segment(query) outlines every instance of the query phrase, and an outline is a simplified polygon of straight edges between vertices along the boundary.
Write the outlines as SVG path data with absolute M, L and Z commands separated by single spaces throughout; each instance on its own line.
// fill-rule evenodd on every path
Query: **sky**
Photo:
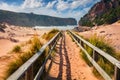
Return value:
M 80 18 L 86 14 L 94 4 L 100 1 L 101 0 L 0 0 L 0 9 L 5 10 L 17 12 L 29 13 L 33 12 L 31 13 L 37 14 L 46 15 L 58 17 L 67 18 L 75 18 L 77 21 L 81 19 Z

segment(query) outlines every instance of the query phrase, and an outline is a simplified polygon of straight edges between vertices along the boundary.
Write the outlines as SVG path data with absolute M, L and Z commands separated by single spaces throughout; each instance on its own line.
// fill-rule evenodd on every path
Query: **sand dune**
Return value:
M 48 31 L 44 30 L 34 30 L 33 28 L 23 27 L 15 26 L 6 24 L 5 26 L 7 27 L 3 28 L 0 27 L 2 30 L 2 32 L 0 29 L 0 65 L 1 63 L 0 68 L 0 80 L 2 80 L 4 78 L 5 74 L 6 73 L 4 73 L 7 68 L 7 66 L 12 59 L 14 58 L 14 54 L 9 54 L 9 53 L 13 48 L 15 45 L 19 45 L 23 43 L 24 43 L 30 39 L 36 34 L 40 37 L 42 35 L 46 32 Z
M 7 24 L 5 29 L 3 30 L 6 32 L 1 32 L 0 30 L 0 57 L 7 54 L 7 52 L 9 52 L 12 48 L 12 47 L 16 45 L 24 42 L 29 40 L 34 34 L 38 34 L 40 37 L 44 32 L 48 32 L 45 30 L 35 30 L 31 28 L 23 27 L 9 25 Z
M 111 47 L 112 46 L 117 50 L 115 51 L 120 51 L 120 23 L 116 23 L 118 22 L 115 23 L 111 25 L 104 25 L 96 27 L 93 27 L 92 30 L 83 32 L 80 32 L 79 34 L 87 38 L 95 34 L 97 34 L 99 36 L 105 36 L 106 39 L 111 41 L 110 45 L 111 43 Z

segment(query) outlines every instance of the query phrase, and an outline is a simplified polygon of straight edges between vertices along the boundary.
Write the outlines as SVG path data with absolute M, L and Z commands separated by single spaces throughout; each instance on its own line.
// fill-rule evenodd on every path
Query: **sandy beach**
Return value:
M 7 66 L 12 59 L 14 58 L 14 54 L 9 54 L 15 45 L 20 45 L 26 42 L 31 39 L 35 34 L 36 36 L 36 34 L 40 37 L 46 32 L 48 31 L 44 30 L 38 30 L 38 29 L 36 30 L 32 28 L 26 27 L 15 26 L 6 24 L 5 26 L 7 27 L 3 28 L 4 31 L 0 31 L 0 65 L 1 63 L 0 68 L 0 80 L 1 80 L 3 79 L 5 74 L 4 73 L 7 68 Z
M 5 74 L 4 75 L 6 68 L 7 70 L 7 66 L 11 60 L 15 58 L 14 54 L 9 54 L 9 53 L 15 45 L 20 45 L 31 39 L 34 35 L 38 35 L 40 37 L 45 33 L 49 31 L 43 30 L 36 30 L 32 28 L 9 25 L 7 23 L 6 28 L 2 29 L 5 31 L 0 31 L 0 65 L 0 80 L 5 80 L 3 79 Z M 97 80 L 97 79 L 93 74 L 91 68 L 89 67 L 88 66 L 79 55 L 80 55 L 80 50 L 66 33 L 65 32 L 66 37 L 65 39 L 66 49 L 64 44 L 62 47 L 63 51 L 66 50 L 63 54 L 59 54 L 59 56 L 67 54 L 65 53 L 67 50 L 68 57 L 70 61 L 71 70 L 67 70 L 72 72 L 71 73 L 71 74 L 67 76 L 68 78 L 71 77 L 73 79 L 80 80 L 78 79 L 85 80 L 89 80 L 94 79 L 92 80 Z M 110 43 L 119 53 L 120 49 L 120 23 L 115 23 L 111 25 L 106 25 L 95 27 L 94 26 L 91 30 L 83 32 L 79 32 L 79 34 L 87 38 L 88 38 L 93 35 L 96 34 L 99 36 L 105 36 L 105 38 L 110 40 L 112 42 Z M 52 70 L 53 70 L 49 77 L 47 77 L 51 80 L 51 76 L 56 77 L 58 72 L 55 72 L 54 70 L 59 68 L 60 67 L 58 65 L 54 65 Z M 62 79 L 64 80 L 66 77 L 67 73 L 64 69 L 67 69 L 63 67 L 63 73 Z M 82 68 L 79 68 L 80 74 L 79 72 L 78 74 L 76 69 L 78 65 L 79 67 L 80 66 Z M 75 63 L 73 62 L 77 62 L 78 60 L 80 64 Z M 63 59 L 65 60 L 67 56 L 66 55 Z M 83 75 L 83 74 L 87 74 L 88 76 Z M 62 65 L 60 64 L 61 67 L 63 64 L 64 63 L 63 61 Z M 89 79 L 89 76 L 91 76 L 91 79 Z M 67 65 L 68 69 L 70 68 Z M 56 58 L 56 60 L 58 59 L 60 58 Z M 60 60 L 57 61 L 60 62 Z M 68 64 L 66 63 L 65 63 L 66 65 Z M 73 65 L 77 65 L 77 66 L 76 66 Z M 62 77 L 57 77 L 60 78 Z M 73 48 L 74 46 L 74 50 Z M 65 62 L 67 62 L 66 60 Z M 58 68 L 56 68 L 57 66 Z M 76 54 L 73 54 L 74 53 Z
M 106 40 L 110 41 L 110 45 L 115 48 L 116 51 L 119 52 L 120 52 L 120 23 L 116 22 L 117 23 L 114 23 L 110 25 L 105 25 L 93 27 L 90 31 L 80 32 L 78 33 L 81 35 L 85 37 L 86 38 L 88 38 L 94 35 L 95 34 L 98 36 L 104 36 Z

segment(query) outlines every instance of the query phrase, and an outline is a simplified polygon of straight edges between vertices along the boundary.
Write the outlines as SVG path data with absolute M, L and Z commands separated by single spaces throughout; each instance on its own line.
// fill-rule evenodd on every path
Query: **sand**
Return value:
M 109 25 L 105 25 L 94 27 L 93 26 L 92 30 L 83 32 L 79 32 L 79 34 L 87 38 L 88 38 L 94 35 L 95 34 L 97 34 L 99 36 L 104 36 L 106 40 L 111 41 L 109 42 L 112 47 L 114 47 L 117 52 L 120 52 L 120 23 L 116 22 L 116 23 Z
M 44 30 L 35 30 L 31 28 L 23 27 L 16 26 L 10 25 L 5 25 L 8 27 L 4 29 L 5 31 L 5 33 L 1 32 L 0 33 L 0 57 L 2 57 L 2 56 L 7 54 L 11 49 L 12 51 L 13 46 L 18 45 L 16 44 L 20 44 L 27 41 L 32 37 L 33 37 L 34 34 L 36 34 L 40 36 L 44 34 L 44 33 L 48 31 Z
M 80 55 L 80 48 L 73 42 L 72 41 L 70 37 L 65 32 L 65 37 L 61 38 L 57 45 L 57 50 L 58 50 L 53 60 L 53 64 L 51 68 L 50 72 L 47 78 L 50 80 L 60 79 L 61 80 L 99 80 L 93 75 L 91 67 L 88 66 L 85 62 Z M 2 80 L 4 76 L 4 72 L 6 68 L 6 65 L 15 57 L 11 54 L 8 54 L 12 49 L 15 45 L 18 45 L 23 43 L 27 41 L 32 38 L 34 34 L 38 34 L 38 36 L 40 36 L 47 32 L 46 30 L 35 30 L 31 28 L 22 27 L 7 25 L 7 28 L 3 29 L 6 31 L 4 32 L 0 32 L 0 67 L 0 80 Z M 109 44 L 111 44 L 116 50 L 117 51 L 119 51 L 120 49 L 120 23 L 115 23 L 111 25 L 107 25 L 96 27 L 89 31 L 81 32 L 79 34 L 87 38 L 88 38 L 96 33 L 97 35 L 104 36 L 107 38 L 105 39 L 109 39 L 113 42 Z
M 36 34 L 40 37 L 46 32 L 48 31 L 44 30 L 34 30 L 33 28 L 23 27 L 10 25 L 6 24 L 6 28 L 3 30 L 6 32 L 1 32 L 0 30 L 0 80 L 4 80 L 3 79 L 5 75 L 5 72 L 7 68 L 7 66 L 12 60 L 13 58 L 14 60 L 14 54 L 9 54 L 15 45 L 20 45 L 24 43 L 29 40 Z
M 80 55 L 80 48 L 74 43 L 76 42 L 73 42 L 69 35 L 65 33 L 65 36 L 64 34 L 63 38 L 60 39 L 57 45 L 57 53 L 55 53 L 55 55 L 52 59 L 53 62 L 51 68 L 49 72 L 49 74 L 45 80 L 100 80 L 96 78 L 92 72 L 92 70 L 86 63 Z

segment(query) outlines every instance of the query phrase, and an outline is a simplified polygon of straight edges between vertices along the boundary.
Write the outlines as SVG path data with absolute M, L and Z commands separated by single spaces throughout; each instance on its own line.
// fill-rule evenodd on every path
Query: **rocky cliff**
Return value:
M 31 13 L 17 13 L 8 11 L 0 10 L 0 23 L 1 23 L 5 22 L 13 25 L 22 26 L 32 26 L 30 27 L 35 26 L 61 26 L 72 25 L 76 25 L 77 23 L 77 21 L 73 18 L 61 18 L 49 16 L 43 15 L 39 15 Z
M 120 0 L 101 0 L 101 1 L 95 4 L 86 15 L 81 18 L 79 22 L 79 25 L 86 26 L 103 25 L 101 24 L 110 24 L 120 19 Z

